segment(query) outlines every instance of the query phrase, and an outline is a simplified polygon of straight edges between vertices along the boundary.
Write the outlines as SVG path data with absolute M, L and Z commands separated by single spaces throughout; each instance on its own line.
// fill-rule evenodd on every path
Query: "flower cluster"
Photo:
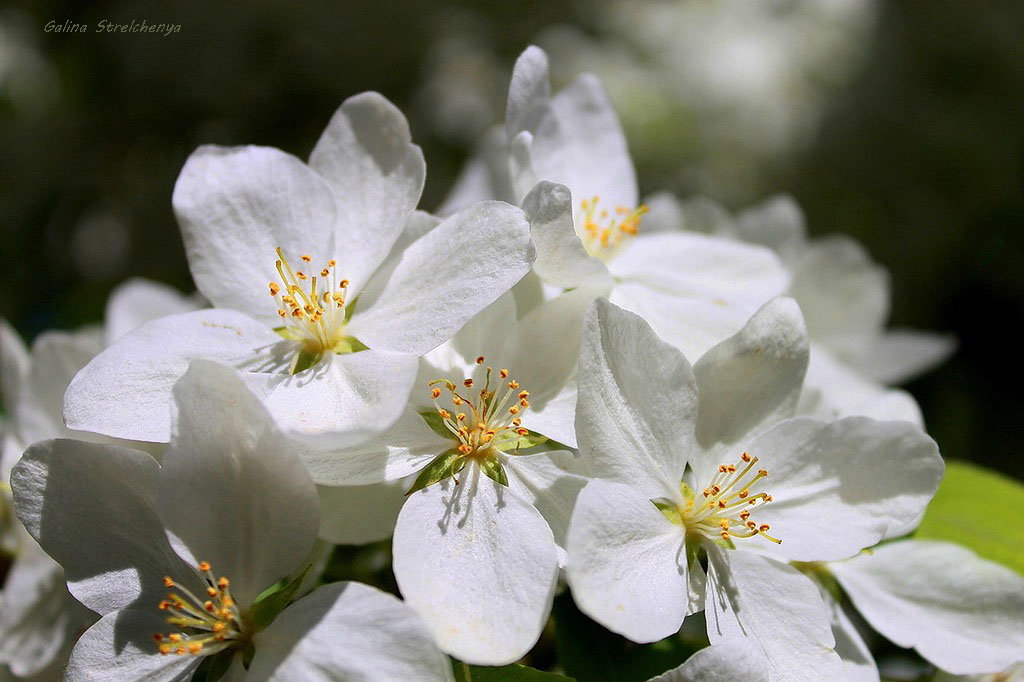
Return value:
M 306 161 L 267 147 L 199 147 L 182 168 L 172 198 L 199 296 L 189 298 L 141 280 L 121 286 L 109 303 L 105 330 L 45 333 L 29 349 L 3 324 L 3 547 L 14 557 L 0 608 L 0 660 L 16 677 L 64 673 L 67 679 L 440 680 L 522 660 L 541 638 L 562 585 L 583 614 L 637 644 L 673 636 L 692 619 L 707 636 L 700 651 L 659 679 L 871 680 L 880 676 L 853 611 L 880 634 L 952 674 L 996 673 L 1024 660 L 1024 578 L 955 544 L 911 538 L 943 475 L 944 463 L 910 395 L 886 385 L 928 368 L 951 350 L 946 338 L 884 329 L 887 295 L 884 273 L 850 240 L 810 241 L 793 202 L 781 198 L 734 218 L 709 203 L 658 195 L 642 202 L 625 138 L 600 82 L 586 74 L 558 94 L 549 92 L 547 55 L 533 46 L 516 61 L 504 121 L 435 216 L 417 210 L 426 167 L 401 112 L 378 93 L 357 94 L 342 104 Z M 334 547 L 389 539 L 400 598 L 359 582 L 333 580 L 325 569 Z

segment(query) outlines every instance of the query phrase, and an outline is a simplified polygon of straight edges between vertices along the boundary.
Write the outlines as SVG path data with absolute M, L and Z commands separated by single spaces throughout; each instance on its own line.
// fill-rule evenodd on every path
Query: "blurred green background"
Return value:
M 28 340 L 47 327 L 69 328 L 101 319 L 107 292 L 126 277 L 143 276 L 192 290 L 170 202 L 172 186 L 187 155 L 200 143 L 273 145 L 305 158 L 333 111 L 345 97 L 366 89 L 379 90 L 404 110 L 427 159 L 428 177 L 421 209 L 439 204 L 480 132 L 502 118 L 504 92 L 514 59 L 526 45 L 537 40 L 549 50 L 556 82 L 572 76 L 559 71 L 588 65 L 621 81 L 628 100 L 624 118 L 644 192 L 668 188 L 685 197 L 701 191 L 735 210 L 775 192 L 791 192 L 805 209 L 812 235 L 844 232 L 860 239 L 893 276 L 892 324 L 956 333 L 960 351 L 946 365 L 907 386 L 922 404 L 929 429 L 947 456 L 973 460 L 1024 479 L 1019 326 L 1024 318 L 1024 3 L 1009 0 L 978 5 L 959 2 L 858 3 L 856 16 L 807 21 L 808 3 L 768 2 L 773 43 L 754 44 L 767 34 L 765 18 L 754 15 L 744 28 L 730 18 L 713 23 L 724 38 L 678 58 L 712 69 L 735 58 L 734 74 L 800 46 L 798 77 L 770 83 L 759 75 L 745 89 L 762 97 L 747 110 L 694 76 L 675 92 L 661 82 L 657 65 L 677 58 L 673 35 L 658 35 L 658 12 L 674 12 L 673 3 L 554 2 L 542 0 L 507 2 L 366 0 L 293 4 L 265 2 L 171 3 L 142 0 L 134 2 L 12 2 L 0 8 L 0 288 L 0 311 Z M 100 21 L 128 22 L 181 24 L 180 32 L 169 35 L 94 32 Z M 687 3 L 681 23 L 706 36 L 698 23 L 724 8 L 736 14 L 736 3 Z M 731 53 L 713 52 L 735 26 L 753 36 Z M 89 25 L 86 33 L 46 32 L 49 20 Z

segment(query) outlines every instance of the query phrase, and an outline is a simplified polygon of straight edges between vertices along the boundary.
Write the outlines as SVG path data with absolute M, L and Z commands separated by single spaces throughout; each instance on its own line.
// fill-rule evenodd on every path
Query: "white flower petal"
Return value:
M 923 427 L 923 418 L 919 407 L 913 397 L 905 391 L 885 388 L 836 360 L 822 344 L 812 343 L 807 374 L 797 410 L 798 414 L 826 419 L 860 415 L 882 420 L 905 420 Z
M 128 680 L 143 682 L 187 682 L 202 661 L 201 657 L 185 655 L 159 655 L 151 634 L 168 631 L 163 613 L 155 608 L 151 610 L 128 609 L 107 614 L 83 634 L 73 649 L 64 680 L 107 682 L 114 680 Z
M 876 630 L 899 646 L 915 648 L 922 656 L 941 669 L 958 674 L 997 672 L 1024 658 L 1024 577 L 1001 565 L 982 559 L 966 548 L 950 543 L 921 540 L 907 540 L 885 544 L 866 554 L 828 566 L 856 607 Z
M 192 276 L 200 292 L 217 307 L 242 311 L 272 327 L 278 325 L 277 306 L 268 292 L 268 282 L 281 279 L 275 269 L 276 247 L 281 247 L 287 259 L 296 263 L 302 254 L 311 254 L 315 265 L 337 257 L 343 276 L 351 278 L 347 273 L 344 245 L 335 243 L 335 232 L 340 216 L 334 193 L 329 183 L 295 157 L 273 148 L 252 146 L 231 148 L 203 145 L 192 153 L 181 172 L 174 189 L 172 203 L 180 225 Z
M 794 414 L 808 362 L 809 348 L 807 333 L 798 305 L 791 298 L 779 297 L 762 306 L 738 333 L 707 351 L 694 366 L 700 400 L 696 434 L 702 445 L 707 448 L 719 443 L 735 443 L 749 434 L 755 434 Z M 703 480 L 704 471 L 695 471 L 698 480 Z
M 575 602 L 583 612 L 607 628 L 637 642 L 645 643 L 659 640 L 678 631 L 688 611 L 689 593 L 683 528 L 671 523 L 648 498 L 627 485 L 594 479 L 580 492 L 569 529 L 566 546 L 568 557 L 566 574 Z
M 940 334 L 907 329 L 891 329 L 881 335 L 862 357 L 855 361 L 856 368 L 867 376 L 886 384 L 900 384 L 916 377 L 946 360 L 955 351 L 957 344 L 956 338 L 948 334 Z
M 842 660 L 843 672 L 843 679 L 849 682 L 879 682 L 879 672 L 870 650 L 856 627 L 847 615 L 842 606 L 825 590 L 819 585 L 819 591 L 829 611 L 832 631 L 835 639 L 835 650 Z
M 572 198 L 567 187 L 543 180 L 535 186 L 524 199 L 523 207 L 530 224 L 532 237 L 537 249 L 537 259 L 534 264 L 534 270 L 545 283 L 562 288 L 586 286 L 610 290 L 612 283 L 608 270 L 604 263 L 588 254 L 574 228 Z
M 771 197 L 762 203 L 738 214 L 735 225 L 737 237 L 746 242 L 763 245 L 785 257 L 791 256 L 806 244 L 806 220 L 802 210 L 793 197 L 784 194 Z
M 368 350 L 349 354 L 329 354 L 312 368 L 295 375 L 242 372 L 240 376 L 247 387 L 259 396 L 281 429 L 291 437 L 314 449 L 335 449 L 362 442 L 390 427 L 399 417 L 406 404 L 418 367 L 418 359 L 414 355 L 381 351 Z
M 675 195 L 669 192 L 658 192 L 644 198 L 642 203 L 648 207 L 648 213 L 642 218 L 641 229 L 643 234 L 653 234 L 661 232 L 678 232 L 685 228 L 685 217 L 681 203 Z
M 771 525 L 773 535 L 783 540 L 779 546 L 757 538 L 744 541 L 744 547 L 799 561 L 834 560 L 849 557 L 881 540 L 890 526 L 904 525 L 918 516 L 936 492 L 944 467 L 935 442 L 916 426 L 906 422 L 882 422 L 860 417 L 852 417 L 829 423 L 799 417 L 781 423 L 746 445 L 750 454 L 760 458 L 759 466 L 769 473 L 758 489 L 769 492 L 775 500 L 753 511 L 753 520 Z
M 24 382 L 30 367 L 29 354 L 21 338 L 5 319 L 0 318 L 0 404 L 9 415 L 18 403 L 24 387 Z
M 414 210 L 409 216 L 401 233 L 393 245 L 387 259 L 398 258 L 406 248 L 439 225 L 443 220 L 442 218 L 421 210 Z
M 455 445 L 455 440 L 442 438 L 428 427 L 421 416 L 412 409 L 407 409 L 393 426 L 383 433 L 353 445 L 334 449 L 326 448 L 311 448 L 302 454 L 304 463 L 316 484 L 326 486 L 365 485 L 399 479 L 417 471 L 441 453 Z M 320 439 L 325 444 L 330 442 L 328 438 Z
M 518 203 L 512 193 L 512 181 L 510 175 L 509 145 L 505 130 L 500 126 L 494 126 L 482 136 L 442 204 L 435 212 L 441 216 L 449 216 L 479 202 L 494 199 L 514 203 Z
M 93 623 L 97 618 L 69 594 L 65 582 L 63 569 L 56 563 L 31 539 L 27 539 L 7 574 L 3 588 L 3 604 L 0 610 L 0 664 L 7 664 L 13 673 L 20 677 L 35 675 L 52 664 L 66 658 L 75 639 L 81 630 Z
M 270 626 L 255 637 L 256 653 L 246 677 L 254 680 L 303 681 L 362 680 L 452 680 L 451 664 L 434 643 L 429 632 L 412 609 L 394 597 L 369 586 L 354 582 L 343 582 L 323 586 L 287 607 Z
M 361 545 L 386 539 L 393 533 L 399 512 L 405 501 L 405 492 L 411 486 L 412 482 L 409 477 L 395 481 L 357 486 L 317 487 L 320 501 L 320 526 L 318 537 L 334 544 Z
M 106 614 L 137 601 L 144 607 L 152 605 L 154 610 L 166 592 L 162 579 L 165 575 L 185 576 L 190 570 L 176 555 L 168 542 L 156 510 L 156 491 L 159 466 L 150 455 L 123 447 L 68 440 L 53 440 L 32 445 L 14 468 L 11 477 L 19 517 L 33 537 L 50 556 L 64 567 L 69 589 L 78 600 L 97 613 Z
M 647 682 L 733 682 L 738 679 L 747 682 L 768 682 L 768 673 L 765 667 L 766 661 L 758 648 L 745 638 L 727 638 L 697 652 L 680 666 L 651 679 Z
M 708 635 L 712 645 L 732 637 L 745 637 L 758 646 L 767 660 L 770 680 L 816 682 L 841 679 L 841 661 L 833 649 L 834 643 L 826 609 L 815 585 L 793 567 L 748 552 L 724 550 L 709 545 L 708 592 L 705 605 Z
M 810 242 L 791 266 L 794 274 L 789 293 L 800 303 L 812 338 L 824 344 L 840 358 L 858 358 L 878 338 L 889 312 L 890 293 L 888 272 L 873 262 L 864 248 L 854 240 L 843 235 L 833 235 Z
M 422 354 L 450 338 L 471 318 L 509 289 L 528 272 L 535 256 L 528 225 L 521 210 L 501 202 L 484 202 L 469 208 L 447 219 L 407 248 L 400 259 L 377 272 L 360 296 L 350 323 L 350 333 L 372 348 Z
M 77 436 L 64 426 L 62 408 L 64 394 L 73 378 L 103 347 L 101 335 L 94 330 L 74 332 L 48 331 L 40 335 L 32 345 L 31 366 L 20 402 L 13 408 L 20 437 L 27 443 L 50 438 Z
M 645 322 L 634 314 L 622 310 L 599 298 L 589 310 L 585 321 L 578 372 L 579 392 L 576 417 L 576 426 L 579 448 L 593 475 L 630 484 L 650 498 L 664 497 L 679 498 L 679 486 L 686 464 L 686 453 L 695 445 L 694 428 L 697 417 L 697 387 L 690 365 L 680 352 L 659 339 Z
M 488 365 L 503 367 L 510 366 L 510 360 L 503 355 L 505 344 L 516 328 L 517 317 L 516 302 L 513 294 L 509 292 L 502 295 L 480 312 L 474 316 L 449 340 L 432 350 L 421 358 L 420 370 L 411 401 L 421 409 L 435 409 L 429 394 L 428 382 L 448 375 L 454 381 L 461 377 L 468 377 L 476 368 L 475 359 L 482 354 L 486 357 Z
M 575 379 L 585 315 L 598 292 L 592 289 L 579 288 L 565 293 L 536 307 L 524 316 L 506 341 L 507 365 L 523 388 L 529 390 L 530 408 L 523 413 L 523 426 L 571 447 L 576 447 L 575 418 L 577 387 Z
M 505 129 L 508 139 L 512 139 L 521 131 L 535 131 L 540 122 L 540 117 L 548 113 L 550 102 L 550 91 L 547 55 L 543 50 L 531 44 L 517 58 L 510 81 L 505 114 Z
M 122 336 L 144 323 L 164 316 L 192 311 L 204 307 L 193 297 L 187 297 L 173 287 L 161 283 L 140 278 L 132 278 L 116 287 L 111 293 L 107 302 L 105 314 L 105 343 L 109 345 Z
M 337 193 L 338 221 L 335 226 L 337 257 L 344 276 L 351 280 L 354 291 L 359 291 L 390 250 L 420 198 L 425 176 L 425 162 L 420 148 L 412 143 L 407 121 L 401 111 L 379 93 L 365 92 L 347 99 L 335 113 L 310 156 L 309 165 L 333 185 Z
M 547 521 L 558 545 L 564 547 L 566 535 L 577 496 L 588 481 L 572 471 L 576 464 L 573 453 L 562 450 L 528 455 L 506 455 L 503 460 L 509 486 L 514 493 L 533 504 Z
M 596 77 L 585 73 L 551 99 L 552 114 L 544 119 L 533 132 L 532 163 L 538 179 L 561 183 L 569 187 L 575 204 L 586 198 L 598 195 L 602 204 L 613 208 L 617 206 L 636 207 L 638 196 L 636 176 L 620 124 L 606 92 Z
M 173 390 L 178 414 L 171 442 L 160 469 L 158 511 L 177 549 L 189 563 L 210 562 L 214 571 L 231 579 L 231 592 L 238 604 L 247 605 L 263 590 L 291 573 L 309 552 L 315 541 L 319 522 L 318 500 L 312 480 L 257 398 L 249 392 L 231 369 L 209 362 L 195 360 Z
M 643 316 L 661 337 L 680 348 L 688 358 L 698 358 L 712 346 L 738 331 L 763 304 L 784 292 L 789 283 L 789 274 L 770 250 L 725 239 L 690 233 L 665 233 L 645 235 L 641 234 L 630 242 L 608 264 L 610 272 L 619 282 L 611 296 L 611 301 Z
M 404 599 L 423 619 L 443 650 L 471 664 L 502 665 L 518 660 L 536 643 L 550 612 L 558 570 L 556 547 L 550 529 L 539 512 L 509 489 L 482 475 L 476 464 L 469 464 L 460 477 L 461 485 L 454 485 L 452 478 L 411 494 L 400 514 L 393 539 L 393 569 Z
M 65 394 L 64 419 L 69 428 L 96 432 L 111 436 L 142 441 L 167 442 L 170 436 L 171 388 L 176 380 L 183 375 L 192 359 L 205 358 L 236 366 L 270 355 L 270 349 L 284 341 L 268 327 L 243 314 L 228 310 L 202 310 L 163 318 L 147 323 L 126 335 L 102 352 L 75 376 Z

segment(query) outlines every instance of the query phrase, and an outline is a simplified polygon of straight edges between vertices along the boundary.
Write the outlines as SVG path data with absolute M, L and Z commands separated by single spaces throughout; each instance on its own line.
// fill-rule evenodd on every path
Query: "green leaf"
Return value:
M 519 664 L 514 664 L 496 667 L 469 665 L 453 659 L 452 664 L 456 682 L 574 682 L 573 678 L 558 674 L 542 671 Z
M 581 613 L 572 600 L 570 593 L 566 591 L 554 599 L 553 613 L 558 660 L 565 673 L 582 682 L 643 682 L 683 663 L 694 653 L 708 644 L 704 628 L 696 628 L 694 636 L 685 631 L 651 644 L 636 644 L 617 634 L 610 632 Z
M 502 451 L 525 449 L 539 445 L 548 442 L 548 438 L 538 433 L 530 431 L 524 435 L 520 435 L 513 430 L 509 430 L 502 433 L 492 444 L 492 448 Z
M 290 373 L 294 375 L 312 367 L 320 361 L 322 353 L 315 353 L 302 348 L 294 357 Z
M 466 461 L 465 456 L 456 449 L 452 448 L 440 454 L 433 460 L 420 472 L 412 486 L 405 494 L 408 495 L 447 478 L 453 477 L 464 468 Z
M 215 682 L 223 678 L 229 669 L 236 651 L 233 649 L 227 649 L 216 654 L 203 657 L 203 660 L 192 675 L 191 682 Z
M 449 439 L 456 439 L 455 435 L 448 428 L 438 412 L 434 410 L 425 410 L 418 413 L 430 429 L 441 437 Z
M 1024 504 L 1024 485 L 991 470 L 964 462 L 949 461 L 941 484 L 914 536 L 921 539 L 943 540 L 960 544 L 972 550 L 982 557 L 1005 565 L 1024 575 Z
M 503 467 L 497 457 L 489 456 L 481 460 L 480 465 L 482 471 L 487 477 L 503 486 L 508 486 L 508 479 Z
M 310 568 L 308 564 L 301 573 L 290 581 L 282 581 L 257 596 L 249 612 L 249 617 L 254 627 L 257 632 L 267 627 L 280 613 L 288 605 L 298 589 Z
M 663 498 L 659 498 L 650 500 L 672 524 L 682 526 L 683 524 L 681 513 L 678 506 L 672 502 Z

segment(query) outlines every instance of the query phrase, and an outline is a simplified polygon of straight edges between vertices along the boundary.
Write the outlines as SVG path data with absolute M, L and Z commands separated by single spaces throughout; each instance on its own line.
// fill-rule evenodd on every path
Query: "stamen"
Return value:
M 225 577 L 214 579 L 209 562 L 202 561 L 197 568 L 206 585 L 205 593 L 211 598 L 202 601 L 192 592 L 169 576 L 164 577 L 164 585 L 169 589 L 176 589 L 157 605 L 159 609 L 168 613 L 166 620 L 169 624 L 178 627 L 178 632 L 152 634 L 160 654 L 174 654 L 209 655 L 231 647 L 239 646 L 249 640 L 244 621 L 229 590 L 230 581 Z
M 767 534 L 771 527 L 767 524 L 759 524 L 752 519 L 750 509 L 772 502 L 772 496 L 764 492 L 752 492 L 751 488 L 759 481 L 769 475 L 766 469 L 759 469 L 751 473 L 759 459 L 744 452 L 737 464 L 723 464 L 719 466 L 711 482 L 702 492 L 702 497 L 687 503 L 685 509 L 680 509 L 682 519 L 688 530 L 711 539 L 720 538 L 729 541 L 733 538 L 747 538 L 759 535 L 776 544 L 781 544 L 782 540 Z
M 343 279 L 336 283 L 336 259 L 330 259 L 317 275 L 310 276 L 303 270 L 294 271 L 279 246 L 275 266 L 281 282 L 269 282 L 269 292 L 277 304 L 277 313 L 284 322 L 284 335 L 298 342 L 304 350 L 314 354 L 319 354 L 337 349 L 345 340 L 345 304 L 347 296 L 348 279 Z M 312 258 L 308 253 L 300 257 L 303 263 L 310 263 Z
M 580 203 L 580 208 L 575 220 L 577 233 L 589 255 L 605 260 L 615 255 L 626 241 L 637 234 L 640 221 L 649 209 L 645 204 L 633 209 L 622 206 L 615 207 L 613 214 L 606 209 L 598 209 L 599 197 L 595 196 L 589 199 L 583 199 Z
M 499 383 L 492 388 L 493 367 L 482 367 L 484 385 L 479 390 L 462 392 L 454 383 L 446 379 L 438 379 L 429 382 L 430 396 L 441 419 L 446 428 L 458 442 L 457 448 L 462 454 L 483 457 L 489 454 L 496 441 L 507 442 L 510 435 L 514 441 L 529 434 L 529 430 L 521 427 L 521 415 L 529 406 L 527 391 L 518 391 L 520 385 L 513 379 L 509 381 L 509 370 L 500 368 L 496 373 L 505 383 L 504 387 Z M 438 402 L 445 390 L 450 394 L 452 404 L 462 408 L 454 416 Z M 467 389 L 472 389 L 481 378 L 466 377 L 461 384 Z M 482 366 L 486 359 L 482 354 L 475 359 L 475 365 Z

